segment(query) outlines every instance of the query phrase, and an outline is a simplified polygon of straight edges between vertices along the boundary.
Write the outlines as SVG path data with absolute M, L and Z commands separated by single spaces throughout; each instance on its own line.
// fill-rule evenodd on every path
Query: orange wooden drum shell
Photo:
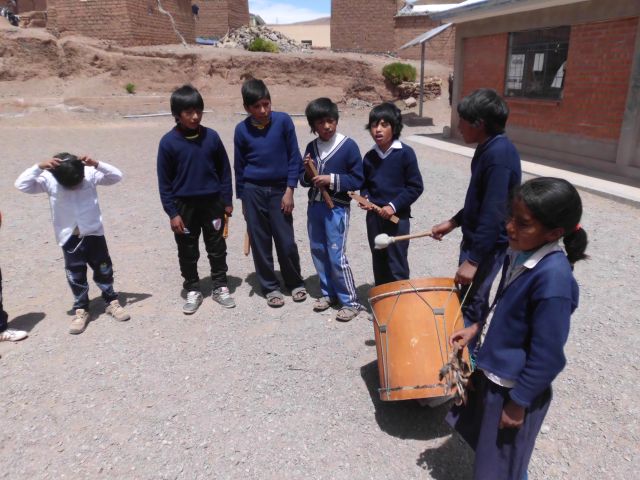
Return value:
M 374 315 L 374 327 L 380 384 L 380 398 L 385 401 L 441 397 L 446 396 L 445 383 L 439 379 L 439 373 L 444 364 L 448 362 L 451 349 L 448 340 L 454 331 L 463 327 L 458 288 L 451 278 L 425 278 L 420 279 L 397 281 L 372 288 L 369 293 L 369 299 Z M 468 353 L 465 348 L 464 357 L 468 363 Z

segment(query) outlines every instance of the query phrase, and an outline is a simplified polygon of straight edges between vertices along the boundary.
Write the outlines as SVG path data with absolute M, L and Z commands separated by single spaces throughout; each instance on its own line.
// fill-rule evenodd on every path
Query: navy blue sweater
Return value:
M 477 366 L 506 379 L 515 381 L 515 385 L 510 391 L 511 400 L 527 408 L 536 397 L 547 389 L 566 364 L 563 348 L 569 334 L 570 316 L 577 306 L 579 295 L 578 286 L 573 276 L 570 265 L 563 251 L 555 251 L 542 258 L 533 269 L 528 269 L 503 289 L 509 258 L 505 262 L 502 280 L 496 296 L 497 301 L 488 331 L 477 357 Z
M 265 129 L 259 129 L 251 124 L 251 117 L 247 118 L 236 126 L 234 137 L 234 166 L 237 198 L 242 198 L 243 189 L 246 182 L 262 185 L 291 187 L 296 188 L 302 160 L 299 149 L 294 125 L 288 114 L 280 112 L 272 112 L 270 124 Z
M 398 216 L 408 216 L 410 212 L 410 207 L 419 197 L 423 191 L 423 182 L 414 150 L 402 142 L 402 148 L 393 150 L 385 159 L 381 159 L 375 149 L 370 150 L 363 159 L 364 175 L 365 179 L 361 192 L 362 196 L 367 196 L 372 203 L 382 206 L 392 203 Z
M 179 214 L 174 199 L 219 194 L 227 207 L 232 204 L 233 196 L 231 170 L 228 156 L 223 144 L 217 132 L 209 128 L 201 127 L 199 136 L 194 139 L 187 139 L 176 127 L 162 137 L 159 146 L 157 160 L 157 173 L 160 196 L 164 210 L 172 218 Z
M 463 249 L 469 251 L 469 260 L 480 263 L 485 257 L 498 249 L 506 248 L 508 241 L 505 228 L 509 194 L 510 190 L 521 182 L 521 167 L 519 154 L 510 140 L 504 135 L 497 135 L 477 147 L 471 163 L 471 177 L 463 208 L 453 217 L 457 224 L 462 227 L 463 241 Z
M 363 182 L 363 164 L 361 155 L 358 146 L 352 139 L 345 137 L 342 141 L 324 160 L 320 160 L 317 145 L 317 139 L 309 143 L 305 151 L 305 155 L 310 154 L 316 165 L 319 174 L 324 175 L 334 174 L 334 189 L 327 189 L 335 202 L 348 205 L 351 199 L 347 194 L 348 191 L 356 191 L 360 189 Z M 316 188 L 311 186 L 311 182 L 303 173 L 300 178 L 300 182 L 302 186 L 309 187 L 309 199 L 314 198 L 317 192 Z

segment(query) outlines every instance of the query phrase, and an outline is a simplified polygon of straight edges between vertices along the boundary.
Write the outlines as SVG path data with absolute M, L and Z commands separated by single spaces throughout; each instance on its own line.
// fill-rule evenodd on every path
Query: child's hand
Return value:
M 479 266 L 472 264 L 467 260 L 461 264 L 456 273 L 454 279 L 455 282 L 461 285 L 466 285 L 471 284 Z
M 287 188 L 281 202 L 281 209 L 285 215 L 291 215 L 294 208 L 293 188 L 288 187 Z
M 39 163 L 38 166 L 41 170 L 50 170 L 54 169 L 58 166 L 60 165 L 60 160 L 56 158 L 52 158 L 50 159 L 49 159 Z
M 482 324 L 478 323 L 474 323 L 468 327 L 462 329 L 454 332 L 451 336 L 449 340 L 451 346 L 457 343 L 462 347 L 466 346 L 472 339 L 476 337 L 482 328 Z
M 85 155 L 85 156 L 80 157 L 80 160 L 85 166 L 94 167 L 94 168 L 98 166 L 99 162 Z
M 521 406 L 510 400 L 505 405 L 503 409 L 499 425 L 499 429 L 508 428 L 520 428 L 523 423 L 525 415 L 525 408 Z
M 458 226 L 451 219 L 436 225 L 432 227 L 432 239 L 440 240 Z
M 224 208 L 225 213 L 228 217 L 232 217 L 233 210 L 233 206 L 225 206 L 225 210 Z
M 329 188 L 330 184 L 330 179 L 331 179 L 330 175 L 318 175 L 312 179 L 312 182 L 315 187 L 318 188 L 320 187 Z
M 395 214 L 395 213 L 392 207 L 388 205 L 387 205 L 378 210 L 378 213 L 383 219 L 388 220 L 391 216 Z
M 185 234 L 184 230 L 185 226 L 182 219 L 180 215 L 178 215 L 172 218 L 171 218 L 170 222 L 171 230 L 175 233 L 180 235 Z

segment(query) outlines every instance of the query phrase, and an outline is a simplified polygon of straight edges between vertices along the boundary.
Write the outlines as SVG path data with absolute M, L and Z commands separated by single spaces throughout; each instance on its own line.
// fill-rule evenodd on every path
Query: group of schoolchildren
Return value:
M 459 129 L 466 143 L 478 144 L 471 162 L 471 176 L 463 208 L 448 220 L 433 226 L 431 233 L 437 241 L 459 226 L 463 232 L 455 280 L 462 288 L 464 327 L 449 339 L 469 348 L 475 363 L 467 404 L 453 408 L 446 418 L 475 450 L 474 479 L 526 479 L 527 466 L 551 399 L 551 382 L 565 366 L 563 348 L 568 336 L 570 316 L 578 304 L 578 288 L 572 272 L 574 262 L 586 258 L 587 235 L 580 225 L 582 206 L 578 191 L 562 178 L 536 178 L 521 184 L 520 155 L 504 133 L 508 112 L 507 104 L 494 90 L 480 89 L 465 97 L 458 105 Z M 294 191 L 298 184 L 308 188 L 307 228 L 313 262 L 320 280 L 321 296 L 312 303 L 314 312 L 339 307 L 336 320 L 349 321 L 362 311 L 346 252 L 351 199 L 346 192 L 358 190 L 371 203 L 363 203 L 376 285 L 409 278 L 408 242 L 394 242 L 386 249 L 376 251 L 374 239 L 381 232 L 391 236 L 409 234 L 411 207 L 424 189 L 414 149 L 399 141 L 402 125 L 401 112 L 390 102 L 372 108 L 367 127 L 376 145 L 362 158 L 356 142 L 337 131 L 338 107 L 328 97 L 310 101 L 305 112 L 311 131 L 317 136 L 300 156 L 294 124 L 288 114 L 272 111 L 270 94 L 262 80 L 250 79 L 242 85 L 242 99 L 248 117 L 236 126 L 234 137 L 235 192 L 241 201 L 257 278 L 268 305 L 275 308 L 284 305 L 284 296 L 275 273 L 272 247 L 274 243 L 284 283 L 296 303 L 307 299 L 293 227 Z M 157 161 L 159 195 L 175 238 L 186 299 L 182 312 L 192 315 L 203 302 L 197 267 L 201 232 L 210 265 L 214 301 L 227 309 L 236 306 L 228 288 L 224 226 L 234 212 L 231 164 L 218 133 L 201 125 L 204 104 L 200 93 L 188 84 L 174 91 L 169 102 L 177 125 L 160 140 Z M 15 186 L 26 193 L 48 193 L 57 241 L 63 250 L 66 276 L 73 294 L 75 315 L 69 333 L 81 334 L 89 322 L 87 264 L 91 267 L 109 315 L 122 322 L 131 317 L 119 303 L 113 287 L 113 268 L 106 244 L 95 186 L 115 184 L 123 177 L 120 170 L 104 162 L 63 152 L 22 172 Z M 7 328 L 7 316 L 2 307 L 0 273 L 0 340 L 16 341 L 26 337 L 26 332 Z M 502 275 L 493 303 L 489 304 L 490 287 L 502 268 Z

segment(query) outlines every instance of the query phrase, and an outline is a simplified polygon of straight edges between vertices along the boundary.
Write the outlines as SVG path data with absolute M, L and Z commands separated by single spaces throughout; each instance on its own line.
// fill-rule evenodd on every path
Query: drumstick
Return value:
M 244 237 L 243 250 L 244 255 L 247 256 L 249 255 L 251 249 L 250 242 L 250 238 L 248 230 L 246 230 L 245 233 Z
M 431 231 L 419 233 L 414 234 L 404 235 L 393 237 L 383 233 L 376 236 L 374 240 L 374 249 L 382 249 L 386 248 L 393 243 L 399 241 L 403 241 L 423 237 L 432 237 L 433 235 Z
M 319 175 L 316 167 L 314 162 L 308 153 L 305 157 L 306 162 L 304 164 L 306 173 L 308 177 L 313 178 Z M 324 187 L 320 186 L 317 187 L 321 194 L 325 203 L 330 209 L 334 209 L 334 204 L 329 194 Z
M 382 208 L 374 204 L 364 197 L 352 191 L 348 192 L 349 197 L 355 200 L 361 205 L 365 207 L 371 207 L 379 216 Z M 390 215 L 392 216 L 388 220 L 396 224 L 399 222 L 399 218 L 395 215 Z
M 229 218 L 228 214 L 225 213 L 224 216 L 224 221 L 225 223 L 223 231 L 223 238 L 226 239 L 228 238 L 229 230 Z

